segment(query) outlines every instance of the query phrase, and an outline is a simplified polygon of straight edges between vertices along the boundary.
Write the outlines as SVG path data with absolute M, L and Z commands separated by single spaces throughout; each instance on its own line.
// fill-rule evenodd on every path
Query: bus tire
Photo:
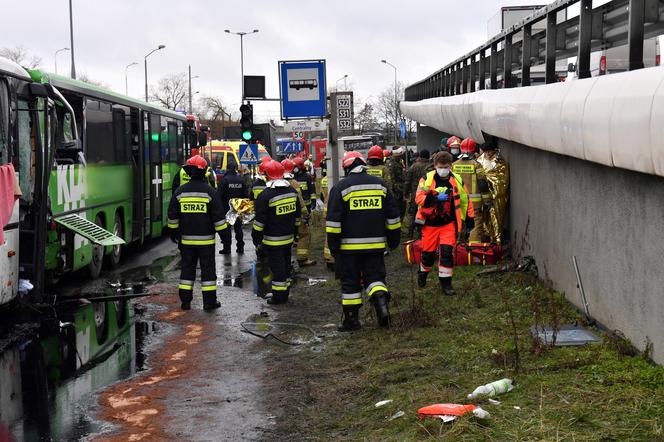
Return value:
M 106 341 L 107 337 L 107 302 L 97 302 L 92 304 L 97 342 L 100 345 Z
M 107 257 L 107 261 L 109 265 L 113 268 L 117 268 L 120 264 L 122 252 L 122 245 L 115 245 L 117 246 L 112 246 L 111 251 Z M 122 238 L 124 233 L 123 228 L 122 219 L 119 213 L 116 213 L 112 233 L 121 238 Z
M 90 263 L 88 265 L 88 270 L 90 278 L 94 279 L 98 278 L 102 270 L 104 257 L 104 247 L 96 244 L 92 244 L 92 254 Z M 103 227 L 101 216 L 97 215 L 95 222 L 98 226 Z

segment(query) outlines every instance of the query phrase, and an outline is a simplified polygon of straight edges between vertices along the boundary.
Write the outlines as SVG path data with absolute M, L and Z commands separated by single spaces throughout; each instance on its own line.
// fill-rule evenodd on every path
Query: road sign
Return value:
M 336 117 L 338 131 L 339 133 L 352 132 L 354 123 L 353 104 L 353 92 L 339 92 L 331 94 L 331 99 L 333 107 L 333 111 Z
M 304 145 L 302 141 L 288 140 L 279 140 L 278 143 L 279 147 L 279 151 L 283 153 L 296 153 L 304 151 Z
M 289 121 L 284 124 L 284 131 L 289 132 L 302 132 L 323 131 L 327 131 L 328 121 L 326 120 L 299 120 L 295 121 Z
M 325 60 L 312 60 L 308 61 L 279 61 L 281 116 L 282 120 L 324 117 L 327 113 Z
M 258 161 L 258 144 L 241 144 L 239 147 L 239 160 L 241 164 L 256 164 Z
M 406 125 L 405 120 L 402 119 L 400 122 L 400 132 L 401 138 L 405 140 L 406 138 Z

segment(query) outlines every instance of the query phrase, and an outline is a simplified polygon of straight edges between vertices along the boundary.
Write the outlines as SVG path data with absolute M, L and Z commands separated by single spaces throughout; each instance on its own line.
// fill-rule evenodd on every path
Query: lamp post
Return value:
M 337 86 L 335 86 L 338 92 L 338 85 L 339 81 L 344 80 L 344 91 L 348 90 L 347 89 L 346 84 L 346 80 L 348 76 L 348 74 L 345 74 L 345 75 L 337 80 L 336 83 Z
M 69 51 L 71 49 L 67 47 L 65 47 L 55 51 L 54 55 L 55 73 L 58 74 L 57 61 L 57 56 L 59 52 L 65 51 Z
M 223 32 L 230 34 L 232 34 L 240 36 L 241 63 L 241 87 L 242 93 L 241 102 L 244 103 L 244 96 L 245 98 L 244 90 L 244 86 L 243 63 L 243 36 L 252 34 L 260 32 L 257 28 L 250 32 L 233 32 L 227 29 Z
M 165 45 L 159 45 L 158 47 L 154 49 L 146 55 L 145 54 L 144 60 L 145 82 L 145 101 L 148 102 L 148 79 L 147 62 L 147 58 L 153 53 L 159 50 L 165 49 Z
M 188 82 L 189 110 L 189 114 L 193 113 L 192 100 L 192 79 L 195 79 L 200 77 L 198 76 L 193 76 L 192 78 L 191 71 L 191 65 L 189 65 L 188 68 Z
M 398 116 L 398 96 L 397 88 L 398 90 L 397 81 L 397 67 L 392 64 L 386 60 L 384 58 L 381 62 L 392 67 L 394 70 L 394 86 L 395 108 L 395 118 L 394 131 L 395 131 L 394 135 L 395 145 L 397 144 L 398 140 L 397 136 Z
M 76 79 L 75 61 L 74 52 L 74 48 L 73 25 L 72 1 L 73 0 L 69 0 L 69 7 L 70 29 L 70 45 L 71 51 L 70 49 L 71 59 L 71 78 Z
M 136 62 L 132 62 L 125 67 L 125 95 L 129 96 L 128 95 L 128 74 L 127 72 L 129 67 L 136 65 L 138 65 L 138 63 Z

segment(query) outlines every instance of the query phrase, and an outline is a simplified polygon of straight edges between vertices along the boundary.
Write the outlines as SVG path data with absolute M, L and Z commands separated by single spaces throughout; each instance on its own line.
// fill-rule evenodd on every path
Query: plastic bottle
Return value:
M 468 399 L 474 399 L 478 398 L 482 396 L 492 397 L 497 395 L 511 391 L 514 387 L 511 379 L 506 378 L 481 386 L 477 387 L 472 393 L 468 395 Z

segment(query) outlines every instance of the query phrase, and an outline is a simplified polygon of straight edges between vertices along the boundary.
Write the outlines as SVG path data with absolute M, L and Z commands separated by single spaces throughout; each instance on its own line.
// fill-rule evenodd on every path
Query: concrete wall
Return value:
M 424 149 L 431 151 L 435 149 L 440 147 L 440 142 L 442 137 L 449 136 L 443 132 L 428 126 L 417 124 L 417 137 L 416 142 L 417 150 L 420 151 Z
M 510 235 L 517 248 L 526 239 L 525 254 L 535 256 L 541 278 L 552 281 L 554 288 L 564 293 L 568 299 L 582 309 L 582 304 L 572 264 L 572 255 L 576 255 L 591 315 L 608 328 L 621 330 L 639 349 L 644 349 L 647 338 L 654 343 L 653 357 L 659 364 L 664 362 L 664 178 L 609 167 L 501 140 L 499 144 L 504 157 L 508 160 L 511 172 Z

